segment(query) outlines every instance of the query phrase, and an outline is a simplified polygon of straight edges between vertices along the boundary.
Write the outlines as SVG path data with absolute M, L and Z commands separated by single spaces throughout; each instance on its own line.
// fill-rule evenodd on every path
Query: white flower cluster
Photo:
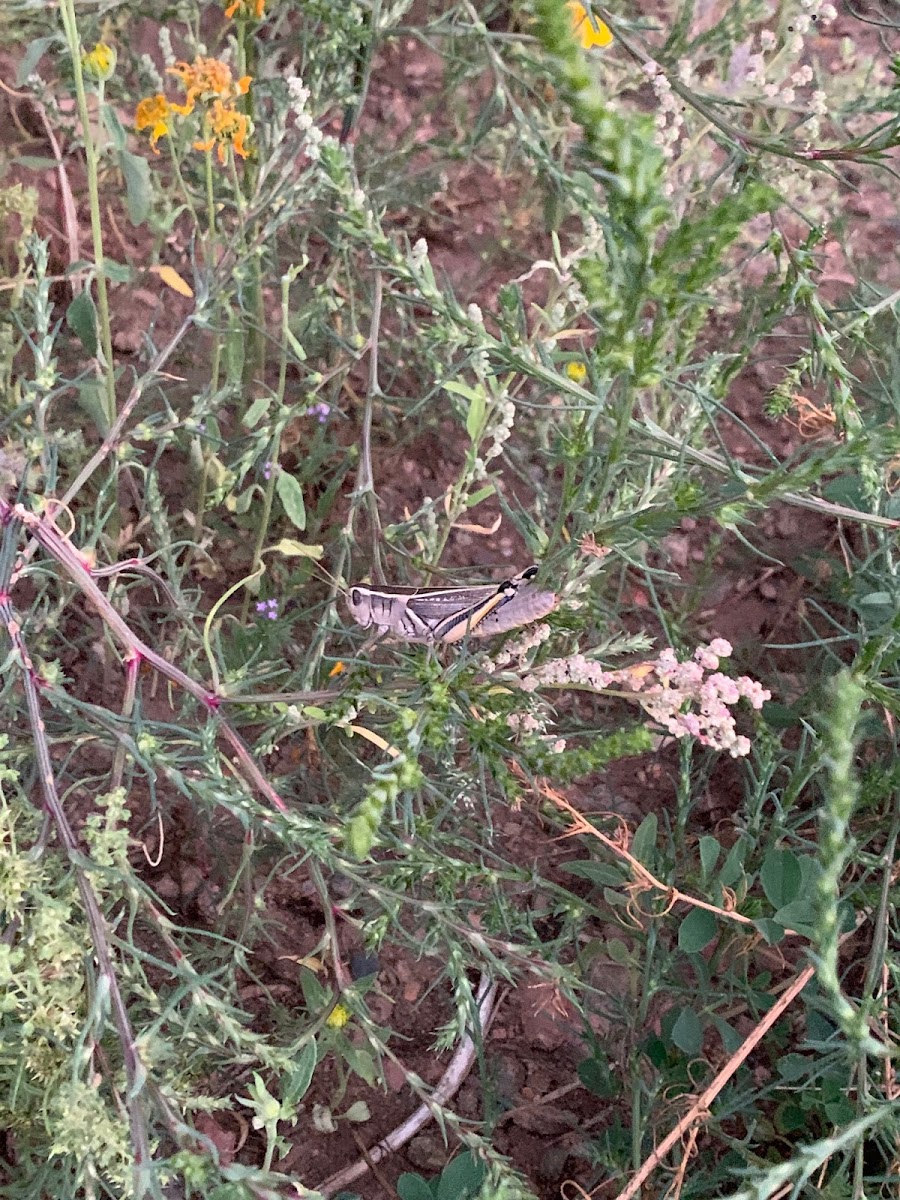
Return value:
M 290 98 L 290 107 L 295 119 L 295 124 L 302 137 L 302 151 L 312 161 L 318 161 L 321 154 L 321 144 L 324 136 L 321 130 L 316 126 L 307 106 L 310 96 L 310 91 L 299 76 L 292 75 L 287 77 L 286 81 Z
M 548 751 L 555 754 L 562 753 L 566 748 L 566 738 L 556 738 L 546 732 L 548 720 L 530 713 L 510 713 L 507 718 L 507 725 L 515 734 L 526 735 L 531 734 L 536 735 Z
M 172 67 L 176 64 L 177 58 L 172 45 L 170 27 L 164 24 L 160 26 L 158 33 L 158 42 L 165 67 L 168 68 Z M 159 91 L 162 91 L 162 84 L 160 84 Z
M 656 136 L 654 140 L 667 160 L 674 159 L 676 147 L 683 129 L 682 103 L 674 92 L 668 79 L 656 62 L 651 60 L 644 65 L 643 70 L 651 82 L 656 94 L 658 105 L 655 121 Z
M 427 241 L 424 237 L 419 237 L 409 252 L 409 261 L 414 270 L 421 270 L 428 260 L 429 247 Z
M 779 106 L 808 114 L 803 126 L 803 134 L 809 145 L 819 139 L 821 119 L 827 112 L 828 98 L 823 90 L 806 91 L 815 79 L 814 67 L 807 63 L 797 64 L 806 52 L 806 36 L 812 31 L 818 31 L 837 17 L 837 10 L 832 3 L 817 4 L 817 0 L 801 0 L 801 12 L 792 14 L 785 41 L 780 41 L 775 29 L 765 28 L 759 32 L 758 51 L 752 53 L 750 41 L 737 44 L 734 48 L 727 74 L 727 94 L 735 95 L 753 95 L 764 98 Z
M 492 660 L 495 667 L 503 667 L 508 665 L 515 659 L 519 660 L 519 665 L 524 665 L 522 661 L 527 653 L 547 640 L 551 632 L 550 625 L 544 622 L 527 628 L 519 635 L 493 656 Z
M 491 411 L 491 415 L 485 433 L 493 439 L 484 452 L 484 460 L 489 461 L 502 453 L 503 445 L 511 435 L 515 419 L 515 404 L 508 399 L 495 401 Z
M 608 671 L 580 654 L 543 664 L 523 680 L 522 687 L 531 693 L 541 686 L 564 686 L 568 683 L 589 687 L 593 690 L 623 689 L 633 694 L 647 713 L 676 738 L 690 736 L 712 749 L 727 750 L 732 757 L 746 756 L 752 747 L 749 739 L 736 733 L 732 708 L 743 698 L 757 711 L 772 695 L 756 681 L 744 675 L 734 680 L 718 671 L 720 660 L 731 656 L 732 646 L 724 639 L 714 639 L 710 644 L 698 647 L 691 661 L 679 662 L 673 649 L 667 648 L 653 661 L 616 671 Z
M 543 722 L 529 712 L 524 713 L 512 713 L 507 716 L 507 726 L 516 733 L 528 733 L 543 732 L 545 727 Z

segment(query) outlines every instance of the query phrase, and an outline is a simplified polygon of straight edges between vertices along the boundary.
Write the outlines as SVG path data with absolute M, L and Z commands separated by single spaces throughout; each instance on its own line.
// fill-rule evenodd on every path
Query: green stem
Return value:
M 264 500 L 258 528 L 251 569 L 251 574 L 255 574 L 260 564 L 263 546 L 267 537 L 274 497 L 278 467 L 278 457 L 283 426 L 280 418 L 274 430 L 269 450 L 270 473 L 264 494 Z M 299 272 L 299 268 L 292 268 L 281 277 L 281 334 L 279 352 L 279 374 L 275 398 L 275 412 L 283 409 L 289 347 L 290 285 Z M 245 593 L 240 622 L 245 623 L 248 616 L 251 596 L 249 588 Z
M 82 66 L 81 49 L 73 0 L 60 0 L 60 12 L 72 61 L 78 111 L 82 129 L 85 153 L 93 250 L 95 265 L 101 345 L 104 359 L 105 415 L 108 429 L 114 424 L 117 410 L 108 296 L 106 283 L 98 181 L 98 151 L 91 131 Z
M 209 244 L 207 251 L 208 262 L 211 264 L 213 260 L 213 249 L 216 238 L 216 220 L 214 194 L 214 179 L 212 165 L 212 150 L 207 150 L 205 154 L 205 174 L 207 209 L 207 219 Z
M 255 326 L 251 334 L 251 342 L 246 363 L 245 380 L 249 385 L 255 375 L 260 381 L 264 380 L 266 360 L 266 321 L 262 266 L 260 256 L 255 254 L 252 267 L 253 277 L 252 292 Z M 254 74 L 256 69 L 256 45 L 249 31 L 249 21 L 240 18 L 237 23 L 238 77 Z M 240 211 L 243 202 L 253 196 L 256 190 L 258 175 L 257 161 L 252 157 L 245 163 L 244 180 L 245 191 L 241 190 L 235 174 L 235 193 Z M 254 119 L 254 98 L 252 87 L 243 98 L 243 109 L 253 125 Z

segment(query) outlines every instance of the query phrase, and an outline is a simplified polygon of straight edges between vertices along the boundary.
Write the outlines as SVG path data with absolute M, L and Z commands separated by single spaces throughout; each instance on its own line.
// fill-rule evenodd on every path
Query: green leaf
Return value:
M 656 846 L 658 831 L 658 821 L 655 814 L 650 813 L 644 819 L 636 831 L 632 840 L 631 853 L 645 866 L 652 870 L 656 857 Z
M 400 1175 L 396 1182 L 396 1189 L 400 1200 L 434 1200 L 434 1194 L 429 1183 L 418 1174 L 406 1172 Z
M 33 155 L 19 155 L 9 160 L 12 165 L 21 167 L 28 170 L 40 171 L 44 171 L 57 168 L 57 160 L 48 157 Z
M 279 470 L 276 480 L 276 491 L 288 518 L 296 528 L 302 531 L 306 526 L 306 513 L 303 495 L 302 487 L 295 477 L 285 470 Z
M 245 428 L 252 429 L 259 421 L 268 409 L 272 401 L 271 397 L 267 395 L 262 395 L 253 401 L 242 417 L 241 422 Z
M 662 1070 L 667 1066 L 669 1057 L 666 1047 L 662 1040 L 656 1036 L 651 1036 L 645 1043 L 643 1047 L 643 1051 L 653 1066 L 658 1070 Z
M 609 960 L 623 966 L 634 967 L 634 958 L 633 953 L 629 947 L 624 942 L 617 938 L 610 938 L 606 944 L 606 949 Z
M 298 361 L 302 362 L 306 361 L 307 355 L 302 345 L 289 328 L 285 328 L 283 331 L 285 337 L 290 347 L 293 351 Z
M 584 1060 L 578 1064 L 577 1071 L 579 1079 L 588 1091 L 602 1099 L 612 1099 L 617 1095 L 619 1090 L 611 1075 L 608 1065 L 594 1057 Z
M 754 925 L 769 945 L 777 945 L 785 936 L 786 931 L 784 926 L 773 920 L 768 918 L 760 918 L 754 921 Z
M 124 151 L 127 137 L 127 133 L 120 120 L 115 106 L 110 104 L 104 104 L 101 109 L 103 122 L 108 132 L 113 148 L 117 151 Z
M 228 498 L 233 501 L 233 506 L 229 503 L 228 508 L 241 516 L 248 512 L 256 495 L 257 488 L 253 486 L 241 493 L 236 497 Z
M 297 557 L 308 558 L 318 561 L 323 557 L 324 547 L 319 544 L 305 544 L 293 539 L 286 538 L 281 540 L 272 547 L 273 550 L 287 557 Z
M 442 1171 L 436 1191 L 436 1200 L 462 1200 L 466 1197 L 475 1196 L 480 1189 L 486 1175 L 486 1167 L 483 1162 L 474 1158 L 470 1152 L 466 1151 L 453 1159 Z
M 698 1054 L 702 1045 L 702 1025 L 699 1018 L 692 1008 L 685 1007 L 681 1011 L 672 1029 L 671 1037 L 675 1045 L 688 1057 L 692 1057 Z
M 71 301 L 66 312 L 66 324 L 78 338 L 89 357 L 96 358 L 98 350 L 97 321 L 96 311 L 88 286 Z
M 479 504 L 494 494 L 496 489 L 494 484 L 489 483 L 476 492 L 469 495 L 466 500 L 466 506 L 469 510 Z
M 706 835 L 699 838 L 699 851 L 702 871 L 704 878 L 708 878 L 714 869 L 721 853 L 722 846 L 716 838 Z
M 728 1022 L 714 1014 L 710 1014 L 709 1018 L 712 1025 L 718 1032 L 722 1040 L 726 1054 L 731 1055 L 737 1052 L 744 1040 L 740 1033 Z
M 119 166 L 122 172 L 125 184 L 125 196 L 129 219 L 133 226 L 144 225 L 150 213 L 153 195 L 150 168 L 147 159 L 122 148 L 118 155 Z
M 306 1093 L 312 1080 L 314 1071 L 318 1058 L 318 1051 L 316 1041 L 312 1039 L 304 1045 L 296 1059 L 290 1072 L 287 1077 L 283 1092 L 283 1103 L 287 1106 L 297 1105 Z
M 481 434 L 484 424 L 486 409 L 486 400 L 483 391 L 471 399 L 466 419 L 466 430 L 472 442 L 475 443 Z
M 225 353 L 226 381 L 229 388 L 238 391 L 242 386 L 242 378 L 245 361 L 245 338 L 243 329 L 236 318 L 232 318 L 232 322 L 225 334 Z
M 601 863 L 585 860 L 565 863 L 560 866 L 561 870 L 602 886 L 621 886 L 624 878 L 623 871 L 610 864 Z
M 719 874 L 719 882 L 726 887 L 732 887 L 744 876 L 744 862 L 748 845 L 740 838 L 731 848 Z
M 781 925 L 805 936 L 812 936 L 816 918 L 816 909 L 812 902 L 804 899 L 799 899 L 777 909 L 772 918 Z
M 801 867 L 794 852 L 784 849 L 772 849 L 767 854 L 760 871 L 760 881 L 767 898 L 775 910 L 793 902 L 798 896 L 802 879 Z
M 368 1049 L 345 1042 L 341 1047 L 340 1051 L 349 1068 L 365 1082 L 373 1088 L 377 1086 L 377 1078 L 378 1074 L 376 1061 L 373 1055 Z
M 343 1115 L 345 1119 L 353 1123 L 363 1123 L 371 1120 L 371 1113 L 367 1103 L 363 1100 L 359 1100 L 352 1104 Z
M 694 907 L 681 922 L 678 933 L 678 942 L 680 949 L 686 953 L 698 953 L 716 937 L 718 932 L 718 926 L 715 916 L 706 910 Z
M 789 1082 L 793 1082 L 811 1074 L 814 1069 L 814 1065 L 808 1056 L 795 1053 L 788 1053 L 780 1056 L 775 1063 L 776 1070 L 781 1078 Z
M 34 72 L 40 60 L 50 47 L 55 44 L 60 44 L 64 41 L 60 35 L 55 34 L 36 38 L 29 43 L 18 65 L 15 82 L 17 88 L 21 88 Z
M 474 402 L 480 395 L 483 399 L 483 391 L 481 391 L 458 381 L 446 381 L 441 385 L 443 389 L 452 394 L 457 395 Z
M 863 606 L 886 607 L 894 608 L 894 601 L 891 593 L 886 591 L 878 591 L 868 593 L 860 597 L 857 601 L 858 605 Z
M 307 1009 L 317 1012 L 330 1004 L 331 1000 L 331 995 L 319 982 L 315 974 L 309 967 L 301 966 L 298 975 L 304 1002 Z
M 783 1135 L 791 1135 L 806 1129 L 808 1122 L 808 1115 L 796 1102 L 791 1101 L 776 1108 L 774 1119 L 775 1128 Z
M 77 400 L 79 405 L 104 436 L 109 428 L 106 410 L 106 392 L 103 383 L 96 379 L 83 379 L 77 385 Z
M 131 283 L 135 278 L 135 272 L 127 263 L 123 263 L 109 258 L 104 258 L 104 273 L 107 279 L 112 283 Z

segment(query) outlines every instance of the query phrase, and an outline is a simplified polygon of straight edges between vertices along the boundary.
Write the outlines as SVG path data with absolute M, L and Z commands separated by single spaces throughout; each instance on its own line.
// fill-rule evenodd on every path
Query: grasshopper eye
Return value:
M 362 602 L 361 592 L 356 588 L 352 588 L 349 595 L 350 604 L 354 607 L 359 607 Z

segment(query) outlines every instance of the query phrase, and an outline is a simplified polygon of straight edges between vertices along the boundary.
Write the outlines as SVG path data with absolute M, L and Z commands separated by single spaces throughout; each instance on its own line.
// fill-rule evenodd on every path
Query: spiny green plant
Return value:
M 4 180 L 3 447 L 0 451 L 0 612 L 7 639 L 3 677 L 1 1106 L 9 1132 L 2 1185 L 9 1196 L 159 1195 L 170 1181 L 194 1196 L 262 1196 L 341 1184 L 282 1163 L 294 1139 L 366 1122 L 387 1061 L 465 1152 L 467 1180 L 450 1163 L 430 1193 L 481 1182 L 481 1196 L 525 1196 L 528 1185 L 504 1157 L 479 1008 L 500 982 L 534 978 L 585 1030 L 580 1084 L 616 1109 L 603 1133 L 583 1127 L 574 1155 L 583 1187 L 652 1174 L 654 1147 L 673 1135 L 672 1098 L 710 1094 L 704 1142 L 678 1179 L 683 1194 L 768 1194 L 818 1175 L 834 1192 L 888 1192 L 897 1117 L 882 1072 L 891 1037 L 895 746 L 895 650 L 894 299 L 865 284 L 843 310 L 827 301 L 818 258 L 825 220 L 839 212 L 841 171 L 877 168 L 897 143 L 896 78 L 888 58 L 834 47 L 847 74 L 830 69 L 805 6 L 734 5 L 709 29 L 688 2 L 651 18 L 595 7 L 589 25 L 614 35 L 599 55 L 556 0 L 502 14 L 461 1 L 414 17 L 409 5 L 191 6 L 177 14 L 124 5 L 104 23 L 63 0 L 57 10 L 29 10 L 18 80 L 47 136 L 67 224 L 68 261 L 50 252 L 43 192 Z M 702 745 L 744 683 L 728 676 L 664 557 L 665 538 L 691 519 L 760 562 L 759 521 L 779 501 L 843 523 L 824 572 L 793 564 L 810 583 L 795 675 L 766 678 L 776 702 L 731 731 L 732 777 Z M 474 544 L 536 559 L 562 601 L 548 620 L 489 650 L 362 644 L 340 613 L 340 590 L 358 576 L 425 583 Z M 476 1128 L 404 1062 L 395 1037 L 344 962 L 345 924 L 371 949 L 430 960 L 447 1009 L 436 1048 L 470 1047 L 485 1067 L 484 1119 Z M 462 166 L 531 223 L 483 289 L 447 283 L 431 227 Z M 594 810 L 593 774 L 656 747 L 673 732 L 671 811 L 645 815 L 625 846 L 600 816 L 581 823 L 558 789 L 574 783 Z M 805 390 L 829 439 L 804 441 L 783 461 L 727 405 L 736 378 L 796 333 L 759 418 L 798 414 Z M 412 33 L 435 54 L 434 93 L 396 138 L 372 126 L 373 73 Z M 319 917 L 288 1005 L 274 998 L 269 960 L 283 878 L 304 879 Z M 536 797 L 551 828 L 574 833 L 568 869 L 520 858 L 494 826 L 497 809 Z M 187 828 L 206 849 L 207 908 L 155 895 L 146 842 L 174 856 Z M 158 304 L 137 348 L 115 328 L 118 301 L 152 280 Z M 234 1162 L 203 1131 L 220 1112 L 248 1114 L 251 1136 Z M 725 781 L 735 810 L 725 829 L 705 825 L 702 799 Z M 442 446 L 434 479 L 397 489 L 399 455 L 420 463 Z M 780 984 L 807 988 L 772 1029 L 764 1024 Z M 139 16 L 159 23 L 152 56 L 129 36 Z M 864 969 L 849 970 L 842 949 L 856 928 Z M 750 643 L 737 648 L 741 671 L 767 669 Z M 733 430 L 752 437 L 753 462 L 733 453 Z M 758 1029 L 750 1063 L 736 1058 Z

